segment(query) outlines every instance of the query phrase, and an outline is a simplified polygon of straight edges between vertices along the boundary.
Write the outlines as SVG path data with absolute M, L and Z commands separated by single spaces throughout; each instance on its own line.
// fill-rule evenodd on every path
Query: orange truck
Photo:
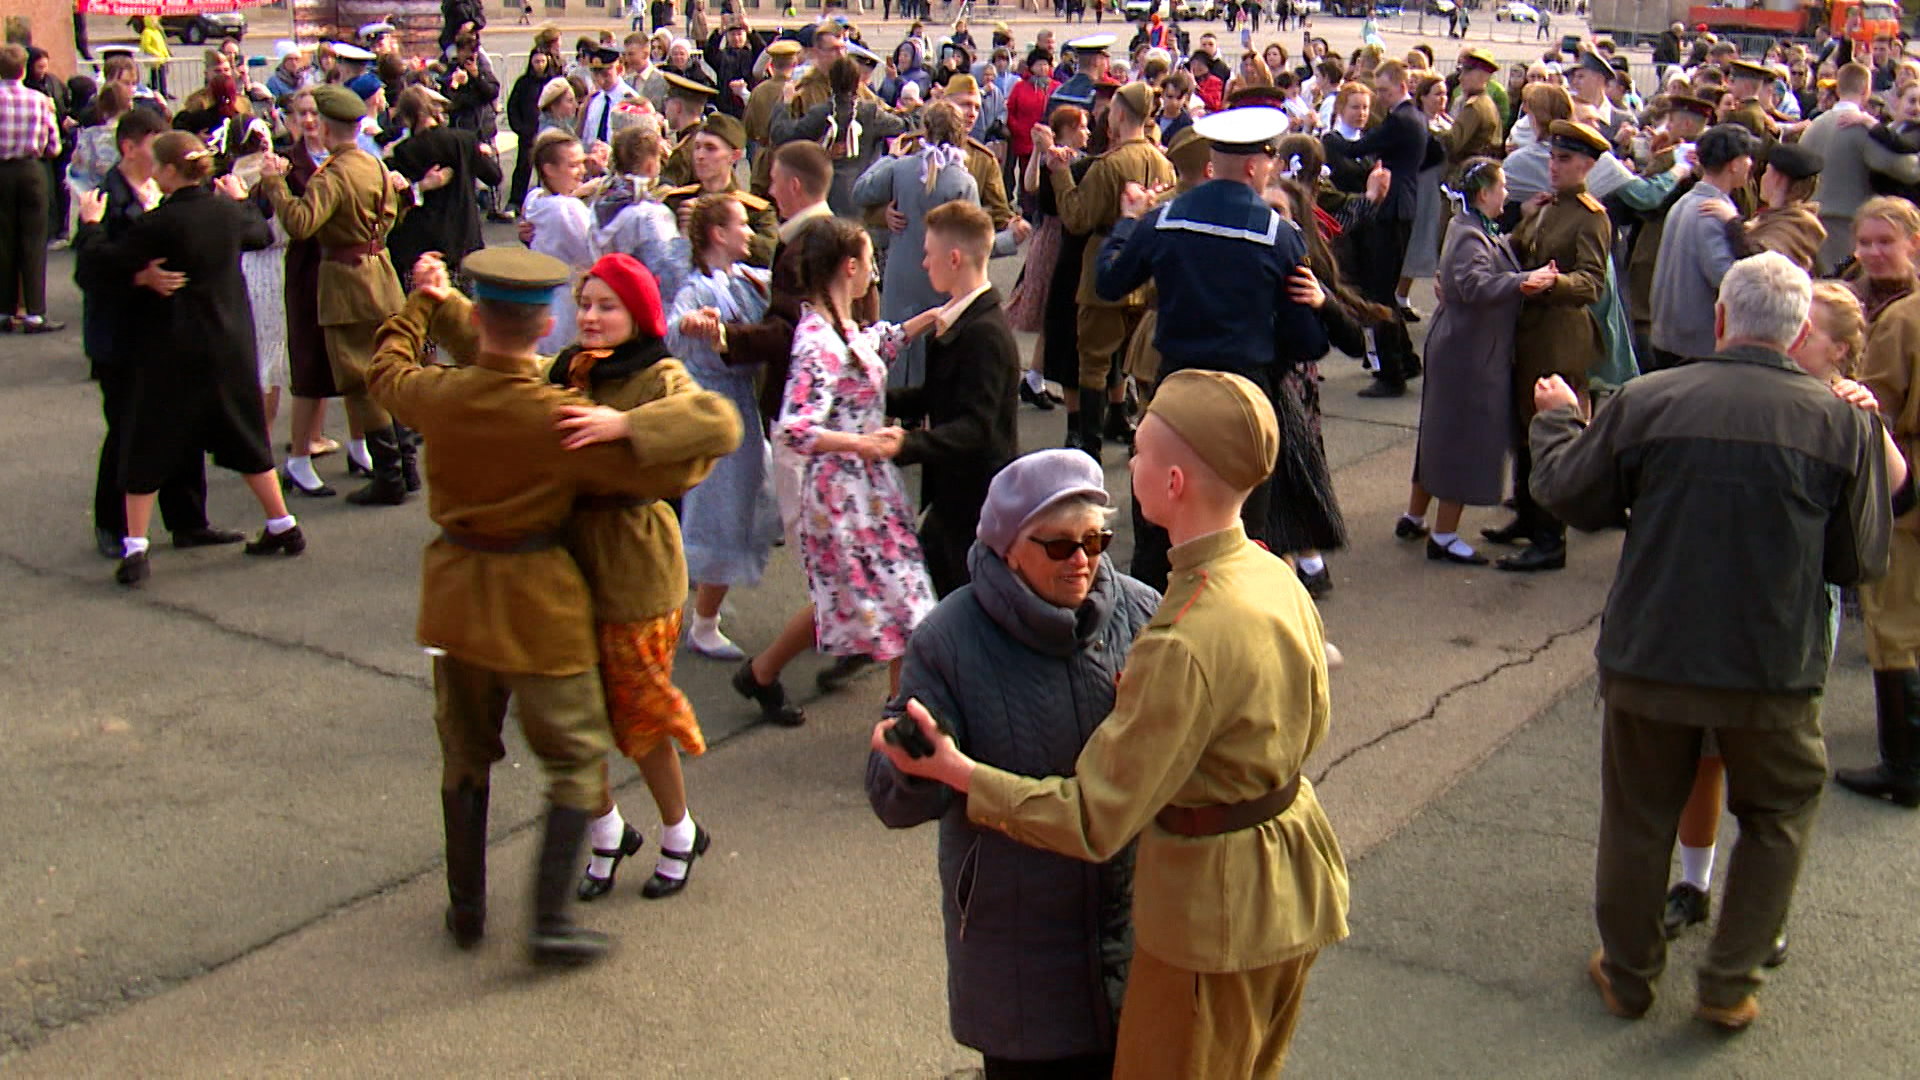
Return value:
M 1741 45 L 1743 54 L 1760 52 L 1769 41 L 1781 38 L 1811 38 L 1823 24 L 1864 46 L 1877 38 L 1894 39 L 1901 31 L 1901 8 L 1891 0 L 1766 0 L 1759 6 L 1726 5 L 1700 6 L 1688 0 L 1668 0 L 1664 5 L 1655 0 L 1593 0 L 1590 23 L 1593 34 L 1611 36 L 1620 44 L 1651 40 L 1676 22 L 1685 24 L 1690 34 L 1702 24 L 1721 38 L 1731 38 Z

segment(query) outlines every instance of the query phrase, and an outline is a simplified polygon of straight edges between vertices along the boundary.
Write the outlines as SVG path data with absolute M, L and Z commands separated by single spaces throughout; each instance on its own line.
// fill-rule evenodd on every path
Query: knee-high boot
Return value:
M 407 491 L 402 470 L 401 443 L 398 425 L 367 431 L 365 437 L 372 468 L 372 482 L 347 496 L 347 501 L 356 505 L 375 505 L 384 506 L 401 505 L 406 501 Z
M 1867 796 L 1887 799 L 1907 808 L 1920 808 L 1920 671 L 1910 669 L 1895 671 L 1874 671 L 1873 676 L 1875 690 L 1880 763 L 1868 768 L 1836 770 L 1835 780 L 1842 787 Z
M 588 812 L 556 805 L 549 808 L 537 868 L 534 902 L 535 921 L 529 938 L 529 954 L 536 964 L 559 966 L 581 966 L 598 959 L 608 951 L 611 942 L 605 934 L 578 927 L 571 919 L 570 908 L 573 892 L 579 877 L 581 849 L 589 823 Z
M 446 914 L 446 925 L 459 947 L 470 948 L 480 940 L 484 932 L 486 897 L 486 853 L 489 788 L 464 784 L 455 791 L 442 791 L 449 904 Z

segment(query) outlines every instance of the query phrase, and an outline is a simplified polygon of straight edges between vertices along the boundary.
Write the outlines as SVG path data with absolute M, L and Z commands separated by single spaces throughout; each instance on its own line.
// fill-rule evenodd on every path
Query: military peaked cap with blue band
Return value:
M 568 266 L 557 258 L 529 250 L 506 247 L 489 247 L 473 253 L 462 262 L 461 270 L 474 281 L 476 299 L 542 306 L 551 304 L 554 291 L 568 283 L 570 272 Z

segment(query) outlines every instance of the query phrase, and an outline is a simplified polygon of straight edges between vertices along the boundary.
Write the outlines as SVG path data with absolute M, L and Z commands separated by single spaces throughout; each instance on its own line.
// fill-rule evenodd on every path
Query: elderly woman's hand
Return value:
M 893 766 L 902 773 L 940 782 L 963 794 L 968 792 L 975 763 L 958 749 L 952 737 L 944 732 L 923 705 L 916 698 L 907 700 L 906 715 L 896 720 L 882 720 L 872 729 L 871 748 L 886 757 Z M 932 756 L 915 758 L 886 739 L 887 731 L 896 723 L 917 723 L 923 736 L 934 749 Z

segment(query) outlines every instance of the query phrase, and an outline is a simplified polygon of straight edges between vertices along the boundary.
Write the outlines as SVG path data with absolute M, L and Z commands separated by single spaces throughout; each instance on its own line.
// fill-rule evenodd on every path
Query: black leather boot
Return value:
M 400 456 L 400 471 L 404 490 L 409 494 L 421 491 L 422 484 L 417 460 L 420 441 L 418 434 L 396 422 L 395 427 L 398 434 L 397 443 Z
M 1099 464 L 1102 459 L 1103 432 L 1108 405 L 1104 391 L 1094 391 L 1083 388 L 1081 394 L 1081 409 L 1078 415 L 1078 435 L 1075 447 L 1090 455 Z
M 611 945 L 607 935 L 575 926 L 568 909 L 581 869 L 581 850 L 591 816 L 585 811 L 554 805 L 548 811 L 536 874 L 533 927 L 527 944 L 533 963 L 551 966 L 582 966 L 603 957 Z
M 449 905 L 446 914 L 446 926 L 460 948 L 470 948 L 479 942 L 484 932 L 486 897 L 486 854 L 489 789 L 464 783 L 459 789 L 442 792 Z
M 1885 799 L 1907 808 L 1920 808 L 1920 670 L 1877 671 L 1873 673 L 1876 700 L 1878 737 L 1881 761 L 1870 768 L 1836 770 L 1835 781 L 1842 787 L 1866 796 Z
M 397 425 L 390 425 L 386 428 L 366 432 L 365 439 L 372 464 L 370 483 L 347 496 L 347 501 L 355 505 L 392 506 L 401 505 L 406 501 L 407 493 L 401 466 L 400 440 Z

